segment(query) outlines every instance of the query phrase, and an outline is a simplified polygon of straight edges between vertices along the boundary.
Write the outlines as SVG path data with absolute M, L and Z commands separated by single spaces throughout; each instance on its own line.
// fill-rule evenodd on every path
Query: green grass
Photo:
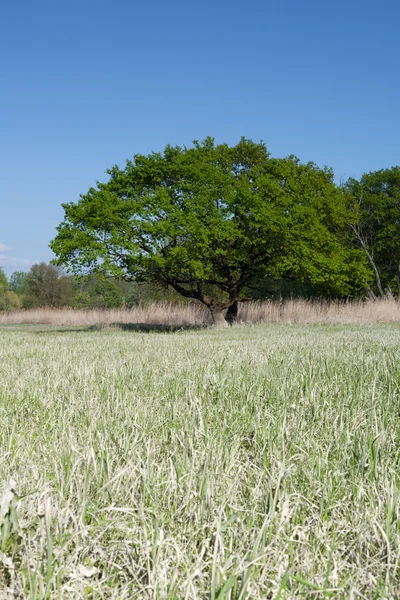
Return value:
M 63 331 L 37 327 L 0 329 L 0 497 L 0 598 L 54 598 L 179 599 L 400 598 L 400 557 L 400 326 L 316 326 L 258 325 L 222 330 L 185 331 L 174 333 L 141 333 L 109 329 L 101 331 Z

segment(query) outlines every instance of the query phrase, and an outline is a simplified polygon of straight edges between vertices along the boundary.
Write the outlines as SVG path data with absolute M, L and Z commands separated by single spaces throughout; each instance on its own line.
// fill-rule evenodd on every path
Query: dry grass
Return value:
M 245 323 L 289 323 L 310 324 L 314 323 L 327 324 L 353 324 L 386 323 L 400 322 L 400 303 L 391 300 L 339 302 L 331 301 L 312 301 L 295 299 L 283 303 L 273 302 L 258 302 L 242 305 L 239 318 Z
M 202 306 L 195 304 L 175 304 L 168 302 L 156 302 L 146 305 L 139 305 L 129 309 L 111 309 L 107 310 L 95 309 L 73 309 L 69 308 L 53 309 L 48 307 L 4 313 L 0 313 L 0 324 L 40 324 L 66 326 L 80 326 L 126 324 L 171 325 L 199 325 L 205 323 L 206 314 Z
M 139 305 L 129 309 L 101 310 L 97 309 L 85 310 L 43 308 L 0 313 L 0 324 L 42 324 L 64 326 L 79 326 L 129 324 L 185 326 L 210 324 L 208 312 L 204 307 L 198 304 L 180 304 L 168 302 L 157 302 L 144 305 Z M 400 322 L 400 304 L 390 300 L 345 302 L 311 301 L 295 299 L 282 303 L 266 301 L 241 304 L 238 322 L 251 324 L 260 323 L 289 323 L 309 324 L 313 323 L 330 324 L 350 324 L 389 323 Z

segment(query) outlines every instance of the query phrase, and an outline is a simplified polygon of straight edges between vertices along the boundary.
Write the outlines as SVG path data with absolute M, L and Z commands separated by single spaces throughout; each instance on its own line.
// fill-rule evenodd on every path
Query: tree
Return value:
M 7 297 L 8 284 L 8 280 L 3 268 L 1 266 L 0 269 L 0 311 L 9 310 L 9 305 Z
M 380 170 L 364 174 L 360 180 L 350 179 L 345 186 L 349 199 L 358 215 L 357 221 L 352 226 L 355 246 L 361 248 L 368 260 L 374 276 L 376 289 L 374 290 L 381 296 L 392 295 L 392 288 L 397 286 L 397 293 L 400 298 L 400 167 L 394 167 L 390 169 Z
M 363 266 L 357 251 L 345 245 L 344 229 L 349 218 L 342 193 L 334 185 L 332 171 L 320 169 L 312 163 L 302 164 L 294 157 L 283 159 L 271 158 L 264 144 L 242 139 L 236 146 L 216 145 L 210 137 L 203 142 L 195 142 L 192 148 L 167 146 L 163 153 L 153 153 L 148 156 L 135 155 L 122 171 L 116 166 L 109 170 L 109 181 L 89 190 L 77 203 L 64 204 L 65 219 L 57 229 L 58 233 L 50 245 L 57 257 L 55 263 L 75 273 L 102 272 L 119 278 L 141 282 L 154 282 L 173 289 L 184 297 L 200 300 L 211 312 L 214 323 L 224 324 L 223 311 L 228 309 L 227 319 L 234 319 L 238 302 L 244 299 L 244 291 L 255 279 L 269 276 L 277 278 L 285 276 L 305 278 L 327 289 L 333 289 L 343 294 L 351 294 L 351 279 L 362 280 Z
M 21 309 L 22 307 L 22 302 L 19 296 L 14 292 L 10 290 L 8 290 L 5 294 L 5 309 L 8 310 L 14 310 Z
M 5 293 L 8 289 L 9 285 L 8 283 L 8 279 L 2 267 L 0 267 L 0 293 Z
M 18 297 L 14 292 L 9 289 L 9 283 L 6 275 L 2 267 L 0 267 L 0 311 L 7 311 L 15 309 L 21 308 L 22 305 Z
M 22 271 L 17 271 L 11 274 L 9 285 L 9 289 L 13 292 L 18 295 L 22 295 L 26 292 L 27 278 L 27 273 Z
M 33 265 L 27 276 L 25 303 L 27 307 L 39 307 L 46 306 L 53 307 L 64 306 L 68 304 L 72 296 L 72 287 L 69 278 L 61 273 L 57 267 L 41 262 L 41 263 Z

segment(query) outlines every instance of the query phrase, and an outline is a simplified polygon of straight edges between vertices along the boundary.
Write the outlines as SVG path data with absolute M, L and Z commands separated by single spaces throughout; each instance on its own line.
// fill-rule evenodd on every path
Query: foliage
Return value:
M 76 307 L 95 308 L 118 308 L 124 305 L 124 298 L 121 289 L 110 279 L 99 275 L 85 278 L 80 278 L 75 280 L 75 291 L 72 305 Z
M 26 295 L 24 301 L 26 308 L 34 307 L 45 306 L 53 307 L 69 305 L 72 295 L 72 287 L 70 279 L 64 275 L 57 267 L 42 262 L 33 266 L 27 275 L 26 284 Z
M 2 267 L 0 267 L 0 294 L 5 293 L 5 292 L 8 288 L 8 279 Z
M 8 290 L 5 294 L 9 310 L 14 310 L 22 308 L 23 303 L 22 302 L 21 298 L 14 292 L 10 290 Z
M 0 311 L 4 311 L 9 310 L 12 308 L 10 301 L 8 289 L 8 279 L 2 267 L 0 267 Z
M 8 299 L 6 292 L 2 293 L 0 293 L 0 311 L 7 311 L 11 308 L 9 304 Z
M 22 271 L 16 271 L 11 275 L 9 283 L 9 289 L 15 293 L 19 295 L 23 295 L 26 291 L 27 279 L 27 273 Z
M 182 295 L 199 300 L 213 311 L 219 311 L 234 304 L 243 297 L 245 289 L 256 279 L 267 277 L 296 277 L 309 280 L 323 291 L 331 291 L 343 295 L 351 295 L 353 283 L 360 287 L 365 276 L 365 268 L 359 252 L 347 246 L 345 232 L 346 223 L 353 218 L 346 209 L 343 196 L 334 184 L 332 172 L 326 169 L 321 170 L 313 163 L 301 164 L 297 158 L 272 159 L 263 144 L 243 139 L 235 146 L 217 145 L 208 137 L 203 143 L 195 142 L 192 148 L 167 146 L 164 153 L 153 153 L 148 156 L 136 155 L 122 170 L 115 166 L 109 170 L 110 180 L 89 190 L 77 203 L 64 204 L 65 217 L 51 246 L 57 257 L 56 263 L 76 273 L 101 271 L 122 278 L 139 282 L 155 282 L 165 287 L 169 286 Z
M 397 286 L 397 292 L 400 296 L 400 167 L 394 167 L 364 174 L 360 180 L 350 179 L 345 186 L 349 201 L 358 215 L 357 221 L 353 224 L 354 244 L 362 249 L 367 257 L 375 277 L 375 289 L 382 297 L 385 293 L 385 289 L 394 290 Z

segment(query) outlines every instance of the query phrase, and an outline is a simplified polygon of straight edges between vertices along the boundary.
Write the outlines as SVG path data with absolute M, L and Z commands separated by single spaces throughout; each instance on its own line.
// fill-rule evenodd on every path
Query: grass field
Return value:
M 400 361 L 400 325 L 297 325 L 274 324 L 165 333 L 24 326 L 0 328 L 0 598 L 232 599 L 305 598 L 400 598 Z

